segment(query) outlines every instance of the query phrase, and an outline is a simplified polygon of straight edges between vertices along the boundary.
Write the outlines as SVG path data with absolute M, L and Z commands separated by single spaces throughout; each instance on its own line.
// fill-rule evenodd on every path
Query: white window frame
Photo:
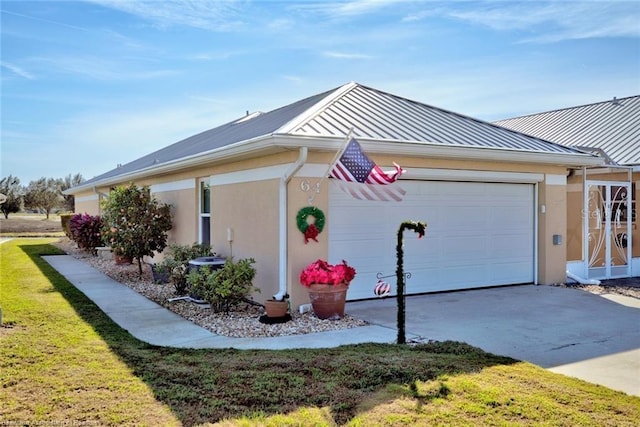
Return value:
M 211 193 L 210 178 L 202 178 L 198 180 L 197 190 L 198 206 L 198 243 L 205 243 L 203 233 L 203 222 L 204 218 L 208 218 L 209 224 L 209 235 L 207 239 L 208 242 L 211 246 Z M 206 185 L 209 189 L 209 203 L 208 212 L 205 212 L 203 201 L 203 189 Z

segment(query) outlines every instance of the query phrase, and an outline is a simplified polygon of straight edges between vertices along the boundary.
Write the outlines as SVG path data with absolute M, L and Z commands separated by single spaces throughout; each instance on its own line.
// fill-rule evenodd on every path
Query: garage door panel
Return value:
M 488 242 L 485 236 L 453 236 L 447 239 L 443 239 L 443 244 L 440 249 L 442 254 L 445 258 L 460 259 L 465 260 L 469 257 L 476 257 L 480 256 L 484 258 L 486 255 Z
M 400 203 L 363 201 L 352 199 L 331 186 L 327 219 L 329 238 L 329 257 L 332 262 L 346 259 L 359 271 L 348 293 L 348 299 L 372 298 L 377 273 L 394 276 L 387 280 L 395 289 L 396 235 L 400 223 L 406 219 L 427 221 L 427 238 L 419 239 L 410 231 L 405 232 L 404 249 L 404 270 L 413 274 L 407 283 L 407 293 L 417 293 L 532 282 L 533 278 L 533 236 L 534 222 L 533 185 L 519 184 L 475 183 L 403 181 L 402 185 L 408 193 Z
M 504 285 L 525 283 L 529 283 L 531 279 L 529 275 L 522 272 L 526 271 L 531 262 L 527 259 L 522 259 L 519 263 L 513 259 L 512 262 L 500 264 L 496 264 L 497 268 L 493 270 L 491 278 L 496 285 Z
M 489 243 L 489 250 L 488 257 L 493 258 L 498 258 L 507 259 L 516 256 L 524 256 L 530 259 L 533 257 L 533 249 L 530 241 L 528 241 L 527 235 L 518 234 L 513 236 L 505 235 L 492 236 L 491 240 Z

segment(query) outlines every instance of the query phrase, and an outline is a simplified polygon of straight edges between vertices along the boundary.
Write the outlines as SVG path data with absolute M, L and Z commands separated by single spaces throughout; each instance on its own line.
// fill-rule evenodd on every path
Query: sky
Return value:
M 80 173 L 86 180 L 182 139 L 256 111 L 265 112 L 354 81 L 393 94 L 488 121 L 636 95 L 640 95 L 640 2 L 634 1 L 444 1 L 363 0 L 341 1 L 257 1 L 161 0 L 24 1 L 0 1 L 1 34 L 1 148 L 0 176 L 16 175 L 24 185 L 41 177 L 59 178 Z

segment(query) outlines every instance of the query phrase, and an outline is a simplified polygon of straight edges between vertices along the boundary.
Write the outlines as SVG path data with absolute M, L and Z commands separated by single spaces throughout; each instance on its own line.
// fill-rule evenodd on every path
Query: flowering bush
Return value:
M 313 284 L 321 284 L 334 285 L 332 286 L 343 284 L 349 285 L 355 276 L 357 272 L 343 260 L 342 263 L 334 265 L 328 264 L 325 260 L 318 259 L 318 260 L 310 264 L 301 272 L 299 280 L 303 286 L 308 287 Z
M 103 238 L 101 232 L 102 224 L 102 220 L 100 216 L 93 216 L 86 214 L 74 214 L 69 220 L 69 231 L 72 239 L 77 243 L 79 247 L 95 255 L 97 250 L 95 248 L 103 245 Z

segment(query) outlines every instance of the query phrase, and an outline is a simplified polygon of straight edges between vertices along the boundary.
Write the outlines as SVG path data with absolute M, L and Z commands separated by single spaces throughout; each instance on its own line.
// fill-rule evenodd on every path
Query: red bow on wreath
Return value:
M 317 228 L 315 224 L 309 224 L 307 228 L 304 233 L 305 240 L 305 244 L 307 244 L 309 240 L 310 239 L 316 241 L 314 242 L 319 242 L 316 238 L 320 232 L 318 228 Z

